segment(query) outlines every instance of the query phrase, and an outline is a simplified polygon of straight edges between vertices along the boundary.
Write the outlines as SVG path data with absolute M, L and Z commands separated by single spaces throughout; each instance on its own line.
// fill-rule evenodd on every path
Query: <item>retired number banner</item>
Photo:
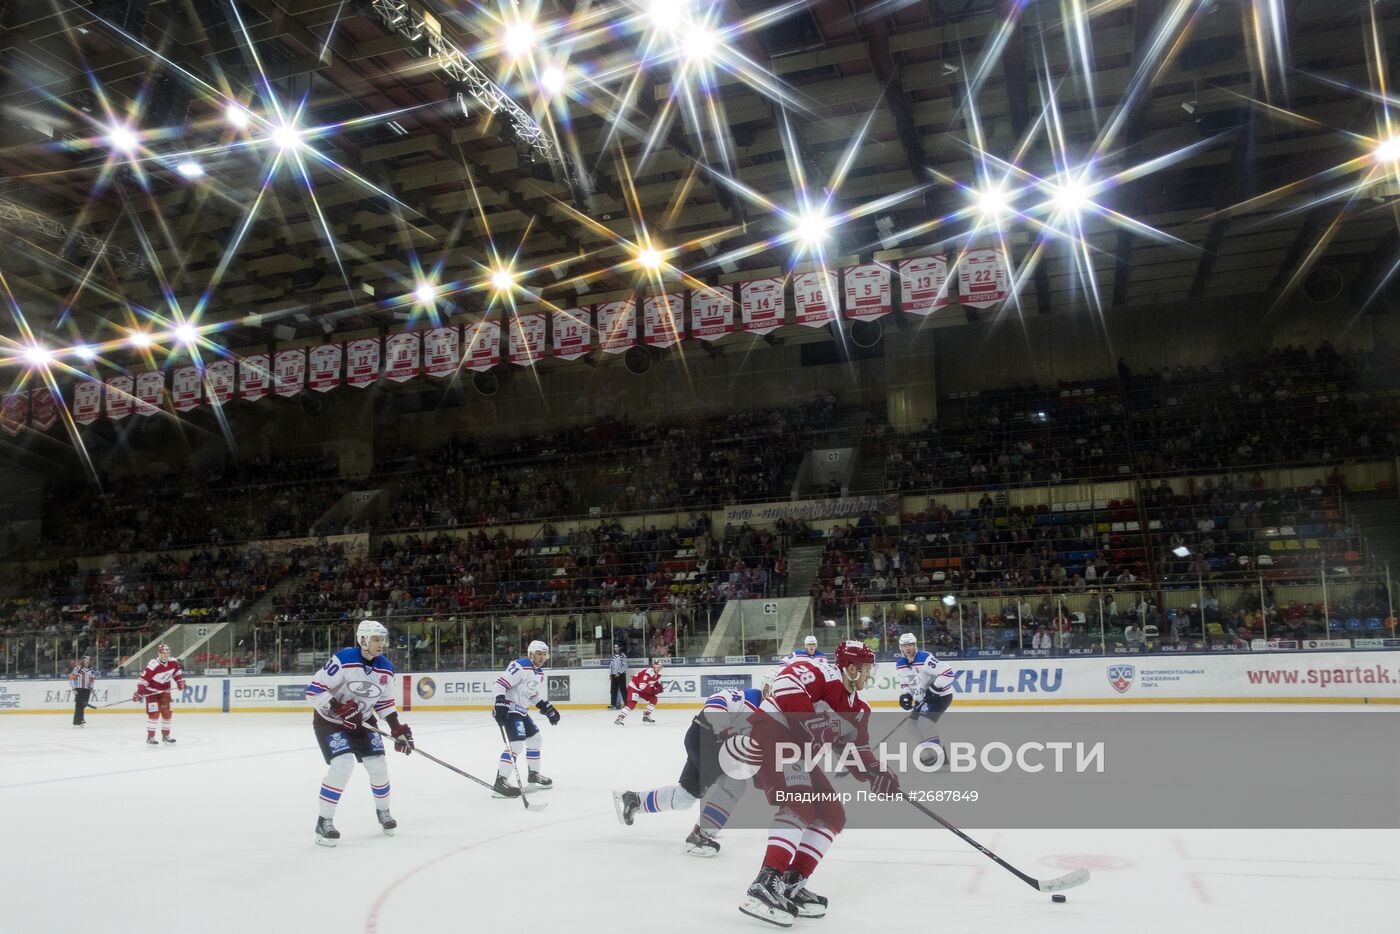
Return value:
M 597 329 L 599 334 L 600 348 L 604 353 L 615 354 L 624 352 L 635 345 L 635 301 L 630 299 L 625 301 L 604 303 L 597 305 Z
M 892 309 L 891 280 L 889 269 L 878 262 L 847 267 L 844 271 L 845 315 L 848 320 L 874 320 L 889 314 Z
M 149 417 L 154 415 L 164 406 L 165 384 L 165 372 L 158 370 L 139 372 L 135 378 L 135 398 L 133 410 L 138 416 Z
M 927 315 L 940 308 L 947 306 L 952 300 L 948 290 L 946 255 L 940 254 L 932 256 L 911 258 L 900 261 L 901 291 L 901 309 L 908 314 Z
M 304 349 L 278 351 L 274 360 L 275 392 L 278 396 L 289 398 L 298 394 L 304 389 L 306 374 L 306 354 Z
M 207 396 L 209 404 L 217 407 L 221 407 L 233 399 L 235 390 L 235 367 L 233 361 L 226 359 L 219 359 L 209 364 L 205 371 L 205 381 L 207 389 Z
M 793 281 L 796 310 L 796 323 L 808 327 L 821 327 L 834 321 L 836 317 L 836 277 L 832 274 L 824 274 L 818 271 L 800 273 L 794 276 Z
M 198 406 L 201 399 L 202 379 L 199 369 L 192 365 L 176 367 L 172 372 L 171 393 L 173 407 L 176 411 L 187 412 Z
M 471 371 L 482 371 L 489 370 L 501 361 L 501 325 L 495 320 L 483 320 L 475 324 L 467 326 L 467 352 L 464 366 Z
M 545 352 L 546 318 L 544 313 L 534 312 L 514 315 L 511 319 L 508 337 L 508 360 L 512 365 L 533 366 Z
M 734 303 L 727 287 L 721 290 L 708 287 L 691 292 L 691 337 L 708 341 L 716 340 L 734 331 Z
M 132 377 L 127 375 L 117 375 L 108 379 L 106 383 L 106 415 L 109 420 L 121 420 L 131 414 L 133 397 L 134 381 Z
M 573 360 L 588 354 L 592 349 L 592 333 L 589 311 L 583 308 L 555 310 L 552 315 L 554 356 L 560 359 Z
M 315 346 L 309 351 L 307 387 L 316 392 L 327 392 L 340 386 L 343 356 L 341 343 L 330 343 Z
M 346 383 L 353 388 L 364 388 L 378 381 L 380 374 L 380 338 L 364 338 L 346 342 Z
M 253 354 L 240 359 L 238 368 L 239 376 L 239 398 L 245 401 L 256 401 L 266 397 L 271 390 L 273 377 L 270 357 L 266 354 Z
M 385 346 L 386 364 L 384 374 L 385 379 L 394 382 L 405 382 L 419 375 L 421 346 L 420 335 L 416 332 L 404 332 L 391 335 L 386 339 Z
M 782 278 L 765 278 L 740 283 L 740 299 L 743 329 L 750 333 L 766 334 L 782 325 L 785 319 L 784 286 Z
M 644 300 L 644 341 L 648 346 L 667 347 L 673 345 L 680 339 L 684 318 L 684 294 L 669 292 L 662 295 L 651 295 Z
M 461 338 L 459 328 L 450 326 L 430 329 L 423 336 L 423 369 L 426 376 L 441 378 L 450 377 L 455 374 L 459 364 L 460 344 Z
M 962 305 L 979 308 L 985 308 L 1002 302 L 1009 295 L 1008 274 L 1001 252 L 992 249 L 968 250 L 959 263 L 959 287 Z

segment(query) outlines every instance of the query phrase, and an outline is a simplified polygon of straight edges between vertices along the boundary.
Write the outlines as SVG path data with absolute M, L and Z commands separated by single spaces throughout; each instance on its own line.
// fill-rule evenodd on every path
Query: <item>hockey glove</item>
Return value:
M 352 730 L 359 729 L 363 722 L 363 717 L 356 702 L 347 700 L 332 703 L 330 710 L 333 719 L 339 720 L 344 728 Z
M 185 691 L 187 686 L 185 681 L 182 679 L 177 679 L 175 683 L 178 690 L 182 692 Z
M 399 722 L 396 717 L 390 725 L 393 738 L 395 751 L 407 755 L 411 754 L 413 750 L 413 735 L 411 730 L 407 725 Z
M 893 795 L 899 791 L 899 783 L 896 774 L 890 771 L 876 771 L 865 773 L 871 792 L 877 795 Z
M 131 699 L 134 702 L 139 702 L 142 700 L 143 696 L 141 692 L 137 691 L 138 692 L 134 693 Z
M 906 711 L 914 709 L 915 704 L 914 696 L 910 693 L 906 692 L 899 695 L 898 702 L 901 708 Z
M 935 722 L 950 705 L 953 698 L 952 693 L 938 694 L 931 690 L 926 693 L 921 706 L 921 714 L 929 717 Z
M 508 717 L 511 712 L 511 705 L 506 699 L 504 695 L 497 695 L 494 702 L 493 713 L 493 718 L 498 725 L 505 727 Z
M 546 700 L 542 700 L 537 703 L 537 707 L 542 714 L 547 719 L 551 726 L 559 724 L 560 718 L 560 714 L 553 704 Z

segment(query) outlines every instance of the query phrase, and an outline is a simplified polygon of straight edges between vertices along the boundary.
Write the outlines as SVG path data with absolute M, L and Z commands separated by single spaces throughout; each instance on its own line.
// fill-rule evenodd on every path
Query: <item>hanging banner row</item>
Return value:
M 237 398 L 252 402 L 270 395 L 293 397 L 306 390 L 323 393 L 344 385 L 363 389 L 383 380 L 400 383 L 422 376 L 450 378 L 461 369 L 485 371 L 503 362 L 502 323 L 488 318 L 473 323 L 338 342 L 173 367 L 80 381 L 72 385 L 67 405 L 75 423 L 88 426 L 103 416 L 116 421 L 131 415 L 151 416 L 168 406 L 181 413 L 202 405 L 221 406 Z M 505 324 L 504 361 L 527 367 L 545 357 L 574 360 L 595 350 L 617 355 L 639 344 L 665 348 L 686 338 L 686 302 L 689 294 L 689 339 L 712 341 L 736 331 L 736 291 L 739 329 L 762 335 L 788 323 L 784 278 L 764 278 L 721 287 L 651 295 L 643 300 L 638 334 L 637 302 L 632 299 L 586 307 L 512 315 Z M 899 269 L 902 311 L 924 317 L 950 304 L 946 255 L 904 259 L 895 267 L 875 262 L 845 268 L 839 273 L 804 272 L 793 275 L 794 324 L 815 328 L 835 322 L 839 306 L 848 320 L 874 320 L 892 312 L 892 270 Z M 996 250 L 971 250 L 961 255 L 957 268 L 961 305 L 986 308 L 1006 299 L 1009 274 Z M 13 437 L 27 424 L 44 431 L 57 422 L 59 407 L 48 388 L 7 394 L 0 406 L 0 428 Z M 835 301 L 838 288 L 845 294 L 843 307 Z

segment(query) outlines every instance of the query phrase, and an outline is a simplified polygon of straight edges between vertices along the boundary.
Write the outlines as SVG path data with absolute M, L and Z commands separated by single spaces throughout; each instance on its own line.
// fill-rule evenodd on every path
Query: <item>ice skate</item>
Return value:
M 530 771 L 528 774 L 528 784 L 535 786 L 532 790 L 537 791 L 546 791 L 551 789 L 554 783 L 553 780 L 536 771 Z
M 786 894 L 786 888 L 777 870 L 765 866 L 747 890 L 746 896 L 739 906 L 741 912 L 750 916 L 781 927 L 789 927 L 793 925 L 797 910 Z
M 389 836 L 393 836 L 397 826 L 397 822 L 392 817 L 388 809 L 377 810 L 377 817 L 383 833 Z
M 641 809 L 640 796 L 635 792 L 631 791 L 613 792 L 615 807 L 619 821 L 626 825 L 632 826 L 635 814 Z
M 162 743 L 172 744 L 176 743 L 176 739 L 172 737 L 168 736 L 162 736 Z
M 790 870 L 782 875 L 782 879 L 789 899 L 796 908 L 799 917 L 812 918 L 822 917 L 826 914 L 828 902 L 827 898 L 815 894 L 805 888 L 806 879 L 797 872 Z
M 712 857 L 718 854 L 720 847 L 720 842 L 697 825 L 692 830 L 685 840 L 685 848 L 687 853 L 691 855 L 706 858 Z
M 316 827 L 316 835 L 315 842 L 319 845 L 330 847 L 336 847 L 340 838 L 340 833 L 333 825 L 332 820 L 324 817 L 318 817 Z
M 521 790 L 508 782 L 506 778 L 498 775 L 492 789 L 494 798 L 512 798 L 520 796 Z

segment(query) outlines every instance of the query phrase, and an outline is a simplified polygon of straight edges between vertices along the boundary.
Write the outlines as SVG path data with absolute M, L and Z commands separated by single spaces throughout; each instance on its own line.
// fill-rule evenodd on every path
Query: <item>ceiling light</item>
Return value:
M 179 163 L 176 167 L 176 171 L 183 177 L 187 179 L 194 179 L 202 177 L 205 173 L 201 165 L 197 162 L 193 160 L 186 160 Z
M 73 353 L 80 359 L 86 361 L 90 361 L 94 359 L 96 355 L 95 351 L 89 346 L 80 344 L 73 348 Z
M 302 137 L 300 129 L 293 123 L 286 122 L 278 124 L 272 131 L 271 138 L 278 149 L 287 152 L 295 150 L 302 145 Z
M 1375 161 L 1384 163 L 1400 161 L 1400 133 L 1379 143 L 1373 153 Z
M 709 61 L 714 57 L 719 44 L 719 38 L 714 30 L 708 24 L 696 23 L 685 31 L 680 43 L 682 53 L 686 59 L 695 64 L 702 64 Z
M 649 0 L 647 14 L 654 28 L 660 31 L 667 32 L 674 30 L 681 26 L 685 14 L 689 5 L 685 0 Z
M 513 274 L 509 269 L 502 268 L 494 271 L 491 276 L 491 283 L 494 289 L 498 292 L 509 292 L 514 286 L 515 282 L 515 278 Z
M 539 84 L 542 91 L 548 95 L 555 96 L 563 91 L 566 81 L 566 77 L 563 69 L 555 65 L 550 65 L 544 69 L 539 78 Z
M 152 344 L 152 339 L 148 332 L 137 330 L 129 332 L 128 339 L 128 343 L 131 347 L 139 349 L 148 347 Z
M 652 247 L 646 247 L 639 251 L 637 257 L 637 262 L 644 268 L 650 270 L 656 270 L 660 268 L 663 260 L 660 252 Z
M 136 151 L 139 145 L 139 139 L 130 126 L 123 124 L 116 124 L 109 128 L 106 139 L 108 144 L 111 149 L 126 155 L 131 155 Z
M 413 293 L 416 300 L 419 304 L 427 306 L 435 304 L 437 296 L 437 289 L 432 283 L 424 282 L 417 285 Z
M 31 367 L 36 368 L 46 367 L 52 358 L 51 352 L 47 349 L 39 345 L 28 345 L 24 351 L 24 357 Z
M 821 245 L 828 238 L 832 224 L 831 218 L 819 210 L 810 210 L 799 216 L 794 227 L 794 232 L 799 241 L 809 248 L 814 248 Z
M 1056 209 L 1063 214 L 1071 216 L 1077 216 L 1089 202 L 1089 190 L 1082 178 L 1067 180 L 1053 188 L 1052 201 Z
M 1191 553 L 1190 548 L 1185 546 L 1178 546 L 1173 549 L 1173 554 L 1180 558 L 1187 558 Z
M 185 345 L 192 345 L 198 341 L 198 331 L 191 325 L 186 322 L 176 326 L 173 333 L 176 340 Z
M 509 25 L 505 30 L 503 38 L 503 46 L 508 56 L 512 58 L 520 58 L 529 54 L 534 49 L 536 37 L 533 24 L 525 19 Z
M 1008 200 L 1005 190 L 998 186 L 990 185 L 974 193 L 974 205 L 978 213 L 988 219 L 994 219 L 1005 213 L 1008 207 Z
M 232 126 L 238 129 L 245 129 L 249 125 L 250 117 L 249 112 L 237 103 L 230 103 L 226 107 L 224 112 L 226 121 Z

